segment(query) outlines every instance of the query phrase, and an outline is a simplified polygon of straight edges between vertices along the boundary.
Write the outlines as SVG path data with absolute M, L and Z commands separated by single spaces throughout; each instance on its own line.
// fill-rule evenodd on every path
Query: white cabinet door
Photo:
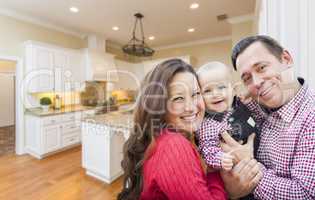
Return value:
M 61 136 L 60 125 L 55 125 L 53 126 L 45 126 L 44 125 L 42 135 L 43 133 L 43 153 L 47 153 L 52 152 L 61 148 Z
M 82 53 L 78 51 L 69 51 L 68 54 L 68 65 L 65 67 L 64 72 L 65 78 L 65 82 L 69 84 L 70 82 L 71 90 L 73 90 L 78 91 L 82 89 L 82 84 L 84 83 L 86 74 L 85 73 L 85 67 Z
M 60 51 L 56 50 L 55 49 L 53 57 L 54 59 L 54 69 L 55 75 L 54 73 L 55 83 L 55 91 L 60 92 L 64 91 L 65 86 L 64 82 L 65 78 L 65 75 L 64 70 L 68 64 L 68 56 L 66 52 L 59 50 Z
M 29 90 L 29 92 L 42 92 L 53 91 L 54 89 L 54 72 L 53 57 L 53 53 L 50 49 L 38 46 L 34 46 L 32 49 L 33 55 L 31 64 L 32 72 Z

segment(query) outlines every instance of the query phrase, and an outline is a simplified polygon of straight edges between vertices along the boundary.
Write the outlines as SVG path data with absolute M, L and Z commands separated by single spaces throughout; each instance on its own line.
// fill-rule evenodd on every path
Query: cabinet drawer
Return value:
M 81 123 L 79 122 L 69 122 L 71 123 L 66 123 L 62 125 L 62 131 L 63 135 L 68 134 L 66 133 L 71 133 L 75 132 L 79 134 L 81 131 Z
M 80 141 L 80 135 L 78 134 L 73 134 L 75 135 L 63 136 L 62 139 L 62 147 L 64 147 L 79 143 Z
M 76 113 L 71 113 L 62 115 L 62 120 L 63 122 L 72 121 L 81 121 L 81 112 L 74 112 Z
M 85 110 L 87 111 L 83 111 L 82 114 L 82 119 L 86 119 L 86 118 L 95 116 L 96 111 L 94 110 Z
M 43 125 L 46 126 L 55 125 L 61 122 L 61 120 L 60 116 L 51 116 L 49 117 L 45 117 L 43 120 Z

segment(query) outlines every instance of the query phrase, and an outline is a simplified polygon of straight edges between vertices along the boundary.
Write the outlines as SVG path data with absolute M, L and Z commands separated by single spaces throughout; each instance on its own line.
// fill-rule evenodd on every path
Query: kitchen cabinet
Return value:
M 86 75 L 85 73 L 86 67 L 85 65 L 83 52 L 78 50 L 69 50 L 67 56 L 68 54 L 68 63 L 64 68 L 63 73 L 64 71 L 64 77 L 65 89 L 66 91 L 70 89 L 71 90 L 79 91 L 82 89 L 82 85 L 86 79 Z
M 55 79 L 54 90 L 57 92 L 61 92 L 63 91 L 65 86 L 64 81 L 64 70 L 68 64 L 68 57 L 66 52 L 61 50 L 54 50 L 54 81 Z
M 86 174 L 102 181 L 108 184 L 112 183 L 115 180 L 123 174 L 123 171 L 121 167 L 121 162 L 123 158 L 123 146 L 127 138 L 129 137 L 130 131 L 132 128 L 132 121 L 133 117 L 131 113 L 125 112 L 118 112 L 118 111 L 96 116 L 82 121 L 82 167 L 86 170 Z
M 52 152 L 57 150 L 61 147 L 61 143 L 60 139 L 61 135 L 60 126 L 58 125 L 54 125 L 56 126 L 44 126 L 43 129 L 43 153 L 47 153 Z
M 54 55 L 51 49 L 40 46 L 35 46 L 32 44 L 27 44 L 26 48 L 25 59 L 26 68 L 25 81 L 27 81 L 28 89 L 29 92 L 36 92 L 53 91 L 55 86 L 54 77 Z
M 25 43 L 25 58 L 26 85 L 28 93 L 49 92 L 59 92 L 68 91 L 81 90 L 81 84 L 87 79 L 85 74 L 86 70 L 83 53 L 79 50 L 69 49 L 59 47 L 47 44 L 31 41 Z
M 31 114 L 27 114 L 25 118 L 26 142 L 26 152 L 35 157 L 40 159 L 52 153 L 66 149 L 74 146 L 80 144 L 81 140 L 81 127 L 82 111 L 78 112 L 75 112 L 63 114 L 48 116 L 40 117 L 42 116 L 36 116 Z M 85 110 L 83 112 L 85 117 L 86 115 Z M 89 114 L 93 113 L 92 111 L 88 111 Z

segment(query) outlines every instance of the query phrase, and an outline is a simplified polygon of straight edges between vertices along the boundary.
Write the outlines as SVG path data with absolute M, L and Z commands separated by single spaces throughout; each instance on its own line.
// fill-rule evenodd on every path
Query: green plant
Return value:
M 51 99 L 48 97 L 44 97 L 40 99 L 40 104 L 43 105 L 51 105 L 52 103 Z

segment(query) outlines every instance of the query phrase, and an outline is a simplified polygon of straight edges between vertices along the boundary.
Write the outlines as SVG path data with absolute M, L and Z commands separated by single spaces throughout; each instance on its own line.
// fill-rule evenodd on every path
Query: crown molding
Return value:
M 249 15 L 245 15 L 229 18 L 228 17 L 227 22 L 231 24 L 235 24 L 244 22 L 251 21 L 255 20 L 255 14 L 247 14 Z
M 23 21 L 26 22 L 43 27 L 57 31 L 83 39 L 85 38 L 87 34 L 85 33 L 80 32 L 76 31 L 53 24 L 49 22 L 25 15 L 17 13 L 17 12 L 7 9 L 0 8 L 0 15 L 1 15 L 13 18 L 17 20 Z
M 217 37 L 210 38 L 199 40 L 188 42 L 175 44 L 173 45 L 161 46 L 153 47 L 154 50 L 162 50 L 167 49 L 178 48 L 192 46 L 204 44 L 220 42 L 225 41 L 232 40 L 232 36 L 231 35 L 227 35 L 229 36 Z

